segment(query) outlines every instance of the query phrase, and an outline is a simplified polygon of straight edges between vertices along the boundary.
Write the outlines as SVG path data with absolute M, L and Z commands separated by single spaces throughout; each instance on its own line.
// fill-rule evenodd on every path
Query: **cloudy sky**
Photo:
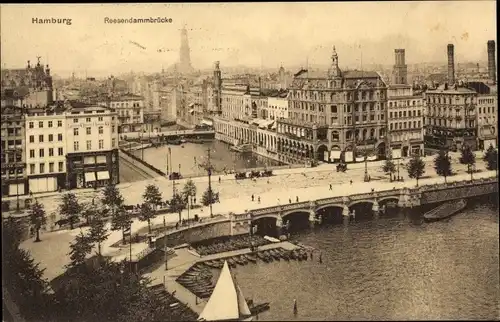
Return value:
M 496 40 L 496 1 L 428 1 L 422 2 L 277 3 L 207 4 L 158 4 L 0 5 L 2 67 L 9 68 L 23 67 L 27 60 L 36 61 L 36 56 L 42 56 L 42 62 L 49 62 L 54 73 L 62 75 L 75 71 L 87 70 L 91 73 L 116 73 L 134 71 L 154 72 L 166 68 L 177 60 L 180 43 L 180 29 L 185 23 L 188 30 L 192 61 L 195 68 L 209 68 L 215 60 L 221 61 L 221 67 L 239 65 L 272 67 L 312 64 L 328 64 L 332 45 L 336 46 L 341 66 L 358 67 L 362 64 L 393 64 L 394 48 L 405 48 L 407 63 L 446 61 L 446 44 L 454 43 L 457 62 L 486 60 L 486 42 L 491 39 Z M 163 17 L 172 18 L 172 24 L 104 24 L 104 18 L 132 18 Z M 32 23 L 32 18 L 72 18 L 72 25 L 59 24 L 45 25 Z M 144 49 L 131 42 L 139 43 Z

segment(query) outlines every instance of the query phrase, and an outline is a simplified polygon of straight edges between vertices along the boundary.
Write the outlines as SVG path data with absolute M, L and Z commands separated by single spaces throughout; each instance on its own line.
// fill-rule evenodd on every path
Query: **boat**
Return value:
M 290 251 L 289 254 L 290 259 L 296 260 L 297 259 L 296 255 L 294 251 Z
M 199 316 L 198 321 L 222 321 L 226 320 L 239 321 L 251 321 L 253 317 L 242 291 L 231 272 L 227 260 L 223 266 L 221 273 L 215 287 L 201 313 Z
M 424 214 L 424 220 L 429 222 L 436 221 L 443 219 L 448 218 L 452 216 L 466 207 L 466 199 L 461 199 L 457 202 L 456 200 L 454 201 L 447 202 L 439 206 Z
M 260 304 L 250 307 L 250 312 L 251 310 L 252 315 L 256 315 L 265 311 L 269 310 L 270 308 L 270 303 L 268 302 Z
M 246 254 L 245 256 L 248 261 L 254 263 L 258 262 L 257 261 L 257 259 L 254 255 L 250 255 Z
M 264 252 L 259 252 L 257 253 L 256 253 L 258 258 L 262 260 L 265 260 L 266 258 L 266 256 L 262 253 Z
M 240 261 L 244 263 L 242 264 L 246 264 L 245 265 L 249 262 L 248 261 L 244 255 L 240 255 L 239 258 Z
M 245 265 L 247 263 L 245 262 L 239 257 L 234 257 L 233 259 L 237 264 L 241 265 Z
M 270 250 L 270 253 L 271 255 L 274 259 L 279 261 L 281 259 L 281 255 L 277 252 L 273 250 Z

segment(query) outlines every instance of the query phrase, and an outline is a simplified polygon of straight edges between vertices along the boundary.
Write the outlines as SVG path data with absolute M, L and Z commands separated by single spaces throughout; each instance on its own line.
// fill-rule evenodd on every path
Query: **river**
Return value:
M 499 278 L 499 224 L 498 205 L 493 196 L 470 200 L 465 210 L 447 221 L 432 223 L 423 223 L 421 219 L 422 209 L 410 214 L 401 212 L 371 220 L 357 220 L 347 226 L 341 224 L 321 226 L 292 234 L 292 239 L 322 251 L 323 263 L 319 263 L 317 254 L 313 260 L 251 264 L 233 269 L 236 278 L 246 298 L 252 298 L 255 303 L 271 302 L 271 309 L 259 315 L 259 320 L 364 320 L 499 319 L 499 301 L 500 297 Z M 298 302 L 298 315 L 293 314 L 293 299 Z
M 171 153 L 172 163 L 175 172 L 179 172 L 186 177 L 207 174 L 204 170 L 197 165 L 207 159 L 207 149 L 210 148 L 211 158 L 211 163 L 217 172 L 225 170 L 257 168 L 259 167 L 280 165 L 278 162 L 250 153 L 243 154 L 231 151 L 228 145 L 220 141 L 212 140 L 214 141 L 201 144 L 188 143 L 181 145 L 162 146 L 157 148 L 148 148 L 143 151 L 134 151 L 135 155 L 141 158 L 143 153 L 144 160 L 159 169 L 166 172 L 167 166 L 167 159 L 168 148 L 171 147 Z

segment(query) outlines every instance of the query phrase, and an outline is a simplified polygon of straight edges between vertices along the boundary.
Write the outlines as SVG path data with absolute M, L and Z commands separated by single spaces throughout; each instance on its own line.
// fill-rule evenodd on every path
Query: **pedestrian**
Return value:
M 371 192 L 374 192 L 374 188 L 373 189 L 372 187 Z
M 322 254 L 320 251 L 319 259 L 319 263 L 322 263 Z
M 253 193 L 251 197 L 253 203 L 254 200 L 254 196 Z
M 350 182 L 351 186 L 353 182 L 351 179 Z
M 219 179 L 218 180 L 220 185 L 221 181 L 221 177 L 219 175 Z
M 260 195 L 258 198 L 258 202 L 260 205 L 261 200 Z
M 268 178 L 267 183 L 268 185 L 270 183 Z
M 297 195 L 296 197 L 296 201 L 298 204 L 299 200 L 299 197 Z
M 292 201 L 291 198 L 289 198 L 289 202 L 291 205 Z
M 177 222 L 175 226 L 176 227 L 176 231 L 179 227 L 179 222 Z
M 193 197 L 193 203 L 196 204 L 196 197 Z
M 332 188 L 332 184 L 329 185 L 329 190 L 334 190 Z

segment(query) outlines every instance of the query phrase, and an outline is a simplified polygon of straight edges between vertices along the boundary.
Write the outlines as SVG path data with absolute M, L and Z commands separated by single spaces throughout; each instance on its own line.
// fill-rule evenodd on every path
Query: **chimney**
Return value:
M 487 43 L 488 55 L 488 75 L 490 80 L 495 84 L 496 82 L 496 73 L 495 52 L 495 41 L 490 39 Z
M 455 78 L 454 59 L 454 45 L 452 44 L 448 44 L 447 48 L 448 62 L 448 84 L 452 86 L 455 82 Z

